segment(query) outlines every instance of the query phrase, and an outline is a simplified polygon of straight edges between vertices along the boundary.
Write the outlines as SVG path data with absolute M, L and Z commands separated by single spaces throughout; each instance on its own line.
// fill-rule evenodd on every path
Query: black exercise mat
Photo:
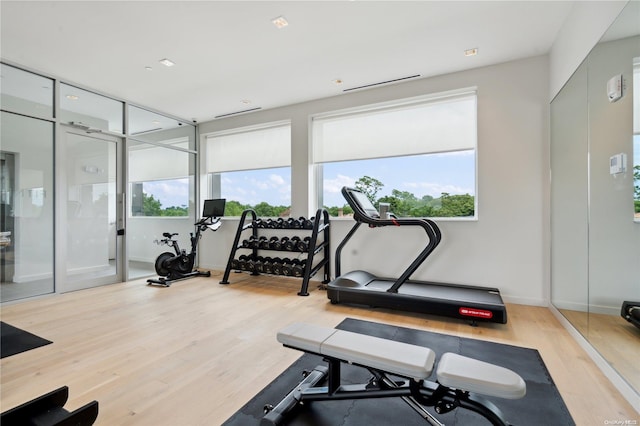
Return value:
M 522 376 L 527 386 L 527 394 L 523 399 L 513 400 L 486 397 L 499 407 L 508 421 L 521 426 L 557 425 L 570 426 L 575 424 L 543 362 L 537 350 L 423 331 L 348 318 L 335 328 L 428 347 L 436 352 L 437 360 L 445 352 L 453 352 L 509 368 Z M 399 398 L 313 402 L 294 411 L 288 419 L 288 425 L 359 426 L 384 425 L 423 426 L 428 423 Z M 318 365 L 326 365 L 319 356 L 303 354 L 297 361 L 261 391 L 224 423 L 224 426 L 239 426 L 258 425 L 263 415 L 264 404 L 275 405 L 301 381 L 303 370 L 311 370 Z M 449 413 L 435 416 L 446 425 L 468 425 L 477 426 L 490 424 L 486 419 L 466 409 L 457 409 Z M 372 376 L 363 368 L 342 364 L 343 383 L 364 383 Z M 429 380 L 435 381 L 436 365 Z M 427 409 L 434 414 L 432 407 Z
M 46 345 L 51 344 L 52 342 L 3 322 L 0 322 L 0 358 L 4 358 L 10 356 L 33 349 Z

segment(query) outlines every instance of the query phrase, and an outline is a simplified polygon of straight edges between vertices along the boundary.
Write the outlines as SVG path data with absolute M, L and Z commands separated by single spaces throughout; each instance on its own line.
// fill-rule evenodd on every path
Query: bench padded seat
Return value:
M 505 368 L 478 360 L 453 353 L 445 353 L 440 358 L 436 374 L 439 383 L 448 387 L 486 395 L 509 399 L 518 399 L 524 397 L 526 393 L 526 385 L 523 379 L 517 373 Z
M 306 351 L 338 359 L 347 362 L 369 367 L 400 376 L 421 380 L 428 378 L 432 372 L 435 360 L 435 353 L 428 348 L 352 332 L 334 329 L 303 323 L 293 323 L 278 332 L 277 338 L 282 344 Z
M 417 380 L 425 380 L 431 375 L 435 361 L 435 352 L 429 348 L 352 332 L 303 323 L 294 323 L 277 332 L 277 340 L 284 345 L 304 351 L 375 369 L 396 375 Z M 526 382 L 516 373 L 503 367 L 453 353 L 446 353 L 441 356 L 436 373 L 438 382 L 447 387 L 484 395 L 510 399 L 522 398 L 526 393 Z

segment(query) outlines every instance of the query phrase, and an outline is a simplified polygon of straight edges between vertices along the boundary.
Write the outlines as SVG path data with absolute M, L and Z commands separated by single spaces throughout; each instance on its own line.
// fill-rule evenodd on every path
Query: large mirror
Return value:
M 636 392 L 640 395 L 640 328 L 624 318 L 622 312 L 625 302 L 640 302 L 640 220 L 638 212 L 640 201 L 640 126 L 639 83 L 638 79 L 640 56 L 640 2 L 630 2 L 551 103 L 551 302 Z

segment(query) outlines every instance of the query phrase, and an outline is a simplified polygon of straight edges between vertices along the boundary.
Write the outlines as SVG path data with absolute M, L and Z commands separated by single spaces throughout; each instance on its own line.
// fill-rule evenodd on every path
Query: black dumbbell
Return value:
M 298 218 L 299 228 L 304 229 L 305 229 L 309 228 L 308 224 L 311 223 L 308 219 L 302 216 Z M 311 225 L 311 229 L 313 227 L 312 223 Z
M 282 218 L 277 218 L 277 219 L 275 222 L 276 228 L 280 229 L 285 228 L 286 221 Z
M 282 259 L 276 257 L 276 258 L 273 259 L 272 264 L 272 273 L 275 275 L 281 275 L 282 273 L 282 268 L 283 266 Z
M 252 256 L 248 256 L 248 259 L 246 260 L 245 267 L 244 269 L 249 272 L 253 272 L 255 271 L 255 267 L 256 259 Z
M 304 274 L 305 269 L 307 260 L 306 259 L 304 260 L 300 261 L 296 264 L 293 267 L 292 275 L 295 277 L 302 277 Z
M 238 268 L 241 270 L 246 270 L 246 266 L 248 259 L 249 261 L 249 256 L 245 255 L 241 255 L 238 259 Z
M 260 218 L 258 218 L 252 221 L 252 226 L 255 228 L 263 228 L 264 226 L 263 220 Z
M 280 240 L 280 249 L 282 250 L 286 250 L 286 244 L 288 243 L 289 239 L 289 237 L 282 237 Z
M 311 239 L 312 238 L 308 236 L 303 239 L 304 240 L 299 240 L 297 243 L 297 250 L 301 252 L 304 252 L 308 251 Z
M 257 248 L 258 246 L 258 238 L 252 235 L 249 238 L 242 241 L 242 247 L 245 248 Z
M 289 238 L 284 244 L 283 242 L 283 248 L 288 251 L 292 251 L 297 250 L 297 245 L 300 240 L 301 239 L 297 236 L 293 236 L 290 240 Z
M 264 260 L 262 256 L 258 256 L 255 260 L 254 262 L 253 271 L 258 273 L 262 273 L 264 268 L 264 264 L 263 262 Z
M 263 263 L 263 273 L 270 274 L 274 273 L 273 272 L 273 259 L 270 257 L 265 257 L 263 260 L 262 265 Z
M 293 274 L 293 270 L 294 262 L 299 262 L 299 260 L 297 259 L 293 259 L 285 258 L 284 260 L 283 258 L 282 274 L 288 276 L 292 276 Z
M 315 221 L 315 217 L 312 217 L 308 219 L 305 219 L 303 228 L 306 229 L 313 229 Z
M 240 270 L 243 268 L 240 268 L 239 264 L 239 260 L 237 259 L 232 259 L 231 264 L 231 268 L 235 270 Z
M 264 249 L 268 249 L 270 248 L 270 244 L 268 239 L 264 236 L 260 236 L 258 240 L 258 248 Z
M 275 250 L 279 250 L 281 249 L 281 245 L 280 238 L 276 236 L 274 236 L 270 238 L 269 243 L 269 248 Z

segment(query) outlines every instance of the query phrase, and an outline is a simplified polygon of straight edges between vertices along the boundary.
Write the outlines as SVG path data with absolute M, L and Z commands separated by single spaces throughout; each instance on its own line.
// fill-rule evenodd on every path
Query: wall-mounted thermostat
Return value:
M 607 94 L 609 102 L 615 102 L 621 98 L 623 94 L 623 78 L 622 73 L 611 78 L 607 83 Z
M 610 157 L 610 174 L 613 175 L 626 172 L 626 154 L 620 153 Z

